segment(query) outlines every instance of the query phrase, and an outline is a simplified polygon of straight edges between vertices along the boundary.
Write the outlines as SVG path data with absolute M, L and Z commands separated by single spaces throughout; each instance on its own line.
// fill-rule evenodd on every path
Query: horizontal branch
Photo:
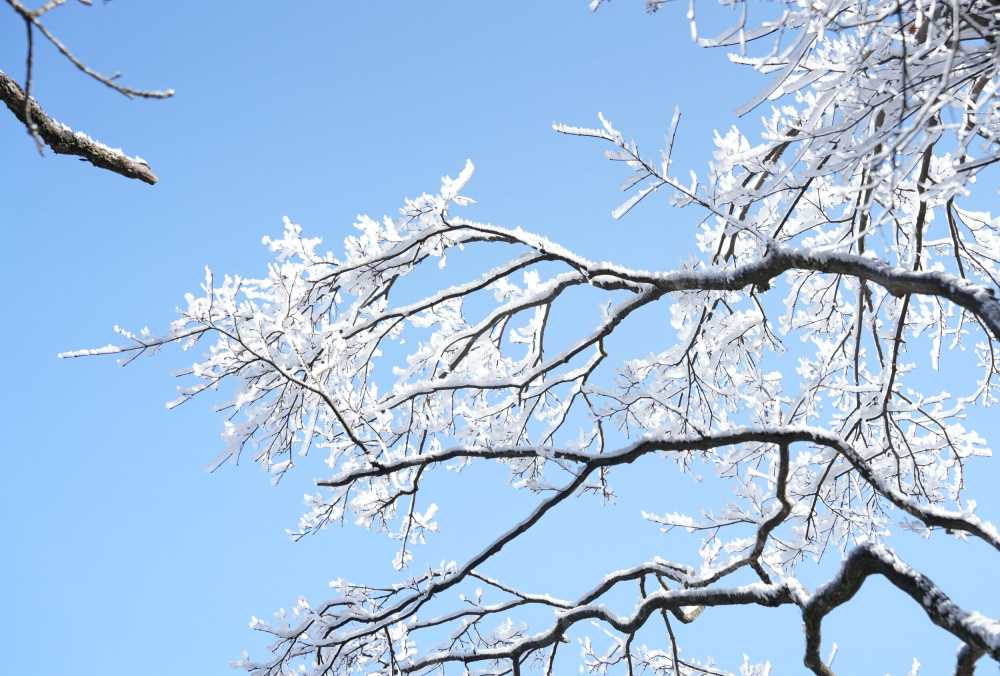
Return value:
M 478 662 L 510 661 L 517 663 L 533 652 L 552 645 L 561 639 L 572 626 L 587 620 L 603 622 L 622 634 L 634 635 L 657 610 L 676 610 L 691 606 L 711 607 L 716 606 L 755 605 L 770 607 L 794 604 L 802 609 L 806 635 L 805 665 L 819 676 L 834 676 L 820 656 L 822 620 L 827 614 L 853 597 L 870 575 L 880 575 L 916 601 L 924 610 L 932 622 L 962 640 L 965 645 L 959 660 L 959 668 L 967 668 L 983 653 L 1000 662 L 1000 623 L 959 607 L 930 579 L 901 562 L 891 551 L 879 545 L 861 544 L 848 555 L 834 579 L 819 588 L 811 596 L 793 579 L 789 578 L 777 584 L 758 583 L 735 588 L 660 590 L 643 598 L 629 616 L 619 616 L 603 604 L 581 603 L 571 609 L 557 612 L 555 621 L 548 629 L 505 646 L 464 653 L 436 653 L 400 665 L 402 673 L 414 673 L 451 662 L 467 665 Z
M 28 109 L 30 116 L 30 123 L 38 135 L 54 153 L 81 157 L 97 167 L 105 169 L 126 177 L 140 180 L 152 186 L 159 179 L 147 163 L 142 158 L 129 156 L 120 150 L 112 148 L 91 138 L 82 132 L 74 131 L 62 123 L 50 117 L 33 98 L 26 105 L 25 94 L 20 85 L 0 70 L 0 97 L 7 107 L 22 124 L 30 124 L 25 114 Z
M 786 426 L 770 428 L 745 427 L 711 434 L 643 439 L 610 453 L 596 454 L 529 446 L 492 449 L 454 448 L 357 470 L 332 479 L 317 482 L 320 487 L 345 487 L 358 480 L 384 476 L 413 467 L 433 464 L 459 458 L 502 459 L 545 457 L 586 464 L 581 472 L 588 473 L 596 469 L 628 464 L 647 454 L 654 452 L 706 450 L 743 443 L 772 443 L 782 445 L 794 443 L 812 443 L 835 450 L 857 471 L 872 488 L 898 508 L 928 526 L 969 533 L 981 539 L 1000 551 L 1000 536 L 994 526 L 973 515 L 918 504 L 889 485 L 875 474 L 861 455 L 846 441 L 821 429 L 807 427 Z
M 471 653 L 457 653 L 433 654 L 423 659 L 401 665 L 402 673 L 412 673 L 450 662 L 467 664 L 484 661 L 511 660 L 517 661 L 530 652 L 549 646 L 559 640 L 571 626 L 586 620 L 598 620 L 606 623 L 621 633 L 632 634 L 639 630 L 654 612 L 661 610 L 676 610 L 690 606 L 707 606 L 757 605 L 772 607 L 797 603 L 804 593 L 795 581 L 787 581 L 777 584 L 758 583 L 727 589 L 701 589 L 659 590 L 642 600 L 631 615 L 621 617 L 602 604 L 586 604 L 558 614 L 555 622 L 548 630 L 517 642 L 512 646 L 478 651 Z
M 863 256 L 833 252 L 810 252 L 774 245 L 769 253 L 757 261 L 734 268 L 661 273 L 642 279 L 668 291 L 701 290 L 739 290 L 751 284 L 763 289 L 768 288 L 772 280 L 785 272 L 802 271 L 847 275 L 880 285 L 897 297 L 911 293 L 944 298 L 968 310 L 981 319 L 996 340 L 1000 340 L 1000 302 L 994 289 L 976 284 L 947 273 L 914 271 L 891 266 L 879 260 Z

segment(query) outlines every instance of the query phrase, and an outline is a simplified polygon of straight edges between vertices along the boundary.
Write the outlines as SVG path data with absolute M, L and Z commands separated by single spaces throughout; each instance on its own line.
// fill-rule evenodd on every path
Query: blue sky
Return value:
M 12 674 L 228 674 L 227 661 L 260 644 L 245 624 L 305 595 L 320 599 L 329 578 L 388 579 L 391 547 L 382 539 L 350 527 L 291 544 L 283 530 L 295 524 L 312 475 L 307 468 L 273 489 L 256 466 L 227 467 L 210 476 L 203 468 L 216 452 L 220 422 L 204 401 L 166 412 L 176 382 L 170 372 L 188 364 L 192 356 L 170 353 L 120 369 L 104 360 L 57 361 L 57 351 L 108 343 L 112 325 L 165 327 L 185 291 L 197 288 L 205 263 L 218 272 L 257 273 L 267 261 L 259 237 L 278 233 L 285 214 L 336 248 L 358 212 L 393 214 L 405 196 L 436 189 L 441 174 L 456 174 L 468 156 L 478 167 L 467 192 L 478 200 L 476 217 L 537 230 L 584 253 L 650 267 L 671 267 L 693 252 L 691 229 L 699 215 L 646 204 L 620 223 L 609 218 L 623 177 L 593 144 L 552 133 L 553 121 L 590 125 L 599 110 L 649 147 L 661 143 L 675 104 L 684 112 L 675 161 L 680 170 L 706 167 L 712 130 L 729 127 L 733 110 L 763 83 L 726 63 L 725 54 L 696 49 L 679 5 L 647 18 L 638 0 L 618 0 L 593 16 L 582 0 L 534 2 L 375 2 L 215 3 L 176 1 L 69 5 L 52 15 L 51 26 L 96 69 L 115 70 L 136 86 L 175 88 L 178 96 L 166 102 L 129 101 L 81 76 L 42 44 L 36 58 L 35 94 L 53 116 L 104 141 L 147 158 L 162 180 L 152 188 L 63 157 L 38 157 L 25 133 L 10 117 L 0 118 L 1 231 L 8 253 L 3 269 L 5 321 L 0 344 L 7 384 L 0 392 L 7 419 L 0 486 L 2 636 L 8 641 L 1 671 Z M 547 540 L 531 540 L 508 554 L 509 565 L 579 591 L 605 570 L 637 563 L 668 543 L 638 519 L 638 508 L 665 509 L 626 494 L 615 510 L 562 510 Z M 842 673 L 906 673 L 913 653 L 935 674 L 950 666 L 954 644 L 879 582 L 828 621 L 825 635 L 840 642 Z M 681 641 L 692 656 L 714 655 L 733 668 L 745 650 L 757 659 L 772 658 L 780 673 L 800 673 L 801 637 L 795 612 L 737 610 L 687 627 Z M 958 599 L 996 616 L 998 592 L 981 588 L 989 569 L 969 546 L 944 542 L 941 549 L 914 548 L 914 557 Z M 471 474 L 441 489 L 454 504 L 477 504 L 486 533 L 510 523 L 527 504 L 484 476 L 480 486 Z M 477 543 L 462 537 L 463 516 L 441 514 L 443 532 L 421 555 L 462 559 Z M 22 26 L 0 11 L 0 68 L 20 78 L 23 64 Z M 636 556 L 621 560 L 617 549 L 572 537 L 585 521 L 598 532 L 633 542 Z M 634 484 L 698 502 L 698 487 L 684 480 L 655 484 L 638 472 Z M 886 629 L 882 618 L 906 617 L 899 631 Z M 571 575 L 557 574 L 564 560 L 580 562 Z M 951 564 L 960 557 L 971 566 L 960 576 Z

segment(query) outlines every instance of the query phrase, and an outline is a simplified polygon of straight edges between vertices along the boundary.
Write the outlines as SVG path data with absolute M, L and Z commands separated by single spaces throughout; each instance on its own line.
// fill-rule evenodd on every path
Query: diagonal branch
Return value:
M 32 127 L 37 134 L 52 151 L 58 154 L 73 155 L 84 159 L 95 166 L 129 178 L 137 179 L 151 185 L 157 182 L 158 178 L 147 163 L 141 158 L 127 155 L 119 149 L 112 148 L 90 137 L 82 132 L 74 131 L 64 124 L 50 117 L 34 99 L 27 99 L 23 89 L 11 78 L 0 70 L 0 99 L 21 123 Z

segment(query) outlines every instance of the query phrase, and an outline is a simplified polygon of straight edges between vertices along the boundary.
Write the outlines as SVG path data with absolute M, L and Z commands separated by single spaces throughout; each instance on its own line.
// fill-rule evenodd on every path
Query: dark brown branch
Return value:
M 151 185 L 157 182 L 158 178 L 147 163 L 140 158 L 128 156 L 120 150 L 111 148 L 80 132 L 75 132 L 67 126 L 48 116 L 38 103 L 33 99 L 28 99 L 18 83 L 0 70 L 0 97 L 7 107 L 22 124 L 29 125 L 52 151 L 58 154 L 73 155 L 84 159 L 95 166 L 129 178 L 137 179 Z

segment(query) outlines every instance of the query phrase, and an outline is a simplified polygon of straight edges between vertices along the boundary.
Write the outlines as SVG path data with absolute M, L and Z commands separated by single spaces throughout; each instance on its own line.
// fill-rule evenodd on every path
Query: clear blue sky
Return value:
M 188 365 L 192 356 L 170 353 L 118 370 L 110 360 L 59 362 L 57 351 L 108 343 L 112 325 L 165 327 L 184 292 L 197 286 L 205 263 L 217 271 L 255 275 L 267 261 L 260 236 L 278 233 L 285 214 L 337 247 L 357 213 L 394 213 L 404 196 L 436 189 L 441 174 L 455 174 L 469 156 L 479 168 L 467 192 L 479 201 L 476 217 L 537 230 L 588 255 L 665 269 L 694 252 L 690 229 L 699 215 L 646 204 L 620 224 L 610 219 L 623 175 L 586 141 L 557 136 L 549 127 L 555 121 L 590 125 L 599 110 L 650 147 L 662 142 L 674 104 L 684 111 L 676 163 L 702 171 L 711 154 L 711 130 L 729 127 L 733 110 L 763 84 L 690 43 L 681 5 L 647 18 L 639 0 L 619 0 L 592 16 L 583 0 L 502 3 L 465 1 L 230 3 L 175 0 L 68 6 L 53 14 L 51 26 L 94 67 L 122 71 L 131 85 L 176 88 L 177 98 L 164 102 L 128 101 L 81 76 L 40 43 L 36 64 L 35 94 L 55 118 L 150 161 L 162 182 L 152 188 L 63 157 L 38 158 L 23 130 L 8 116 L 0 116 L 0 228 L 7 254 L 2 268 L 4 324 L 0 337 L 6 384 L 0 391 L 7 420 L 0 477 L 0 634 L 6 639 L 0 674 L 224 674 L 243 648 L 260 648 L 246 621 L 292 604 L 299 593 L 319 601 L 329 579 L 380 580 L 391 576 L 389 543 L 352 527 L 291 544 L 283 531 L 295 524 L 312 475 L 307 467 L 275 489 L 255 466 L 227 467 L 212 476 L 202 470 L 216 452 L 220 422 L 204 400 L 168 413 L 163 406 L 176 384 L 170 370 Z M 637 476 L 635 486 L 661 492 L 651 503 L 626 494 L 612 512 L 562 510 L 555 529 L 508 554 L 509 566 L 536 572 L 539 585 L 567 559 L 578 564 L 558 582 L 567 593 L 590 586 L 595 575 L 657 553 L 670 542 L 638 519 L 638 508 L 671 511 L 668 492 L 690 506 L 702 497 L 691 483 Z M 825 636 L 842 644 L 837 663 L 843 674 L 907 673 L 911 654 L 927 665 L 925 676 L 947 671 L 955 644 L 883 584 L 875 583 L 826 623 Z M 681 631 L 685 652 L 736 667 L 743 652 L 773 660 L 779 674 L 802 672 L 800 623 L 794 611 L 718 611 Z M 913 558 L 960 601 L 995 616 L 1000 613 L 995 573 L 969 547 L 942 541 L 941 549 L 913 548 Z M 485 487 L 444 486 L 452 502 L 468 501 L 483 512 L 483 534 L 511 522 L 527 504 L 486 482 Z M 441 514 L 442 534 L 420 555 L 461 559 L 483 541 L 461 539 L 462 513 Z M 0 11 L 0 68 L 20 78 L 23 66 L 22 25 Z M 600 534 L 635 548 L 621 559 L 622 549 L 571 537 L 588 519 Z M 954 574 L 956 559 L 971 562 L 961 575 Z M 973 484 L 988 488 L 996 471 Z M 887 621 L 904 617 L 897 631 Z

